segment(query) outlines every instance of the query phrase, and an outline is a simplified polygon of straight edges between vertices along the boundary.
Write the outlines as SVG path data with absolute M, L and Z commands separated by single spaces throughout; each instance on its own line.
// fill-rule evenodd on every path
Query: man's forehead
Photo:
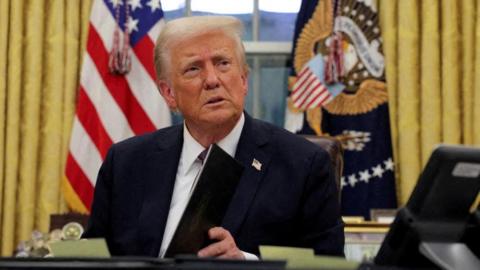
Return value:
M 205 48 L 194 50 L 179 50 L 180 53 L 179 56 L 185 58 L 196 58 L 204 56 L 208 56 L 209 58 L 220 57 L 228 57 L 234 55 L 235 51 L 230 48 L 223 47 L 219 46 L 220 47 L 210 48 Z
M 226 36 L 211 37 L 207 35 L 203 35 L 185 39 L 177 43 L 172 45 L 172 53 L 178 56 L 187 58 L 194 57 L 198 57 L 202 55 L 207 55 L 211 57 L 220 56 L 227 56 L 235 54 L 235 45 L 234 41 L 230 38 Z
M 186 47 L 198 47 L 206 42 L 210 47 L 217 47 L 214 45 L 221 45 L 234 44 L 235 42 L 234 38 L 230 35 L 224 32 L 219 30 L 214 31 L 208 31 L 192 34 L 182 37 L 177 38 L 177 39 L 172 41 L 170 45 L 171 48 L 175 48 L 179 46 Z

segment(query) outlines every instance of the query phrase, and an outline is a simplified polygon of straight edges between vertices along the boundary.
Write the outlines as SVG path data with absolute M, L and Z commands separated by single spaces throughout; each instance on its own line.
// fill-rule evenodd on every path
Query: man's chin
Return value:
M 207 113 L 200 117 L 201 122 L 202 122 L 210 126 L 220 126 L 224 124 L 233 123 L 231 122 L 236 123 L 236 122 L 239 118 L 241 113 L 238 113 L 230 111 L 217 111 L 213 112 Z

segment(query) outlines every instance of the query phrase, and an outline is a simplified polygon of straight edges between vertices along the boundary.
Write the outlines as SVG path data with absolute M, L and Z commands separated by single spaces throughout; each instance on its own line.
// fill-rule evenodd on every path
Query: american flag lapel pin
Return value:
M 258 160 L 254 158 L 252 162 L 252 166 L 258 171 L 261 171 L 262 164 Z

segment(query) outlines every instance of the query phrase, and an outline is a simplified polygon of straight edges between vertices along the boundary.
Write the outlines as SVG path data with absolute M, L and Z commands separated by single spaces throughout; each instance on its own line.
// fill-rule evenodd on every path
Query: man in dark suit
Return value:
M 248 82 L 248 69 L 241 39 L 242 25 L 237 19 L 230 17 L 189 17 L 172 21 L 166 24 L 159 37 L 155 49 L 155 62 L 160 92 L 171 109 L 182 113 L 185 119 L 183 125 L 174 126 L 118 143 L 111 147 L 98 175 L 89 225 L 84 237 L 105 237 L 113 255 L 163 256 L 186 205 L 196 177 L 201 166 L 197 157 L 208 146 L 215 143 L 241 163 L 245 168 L 221 226 L 209 229 L 209 236 L 213 243 L 198 252 L 198 256 L 243 259 L 257 258 L 259 245 L 274 245 L 310 247 L 318 254 L 342 255 L 344 242 L 343 225 L 340 215 L 338 193 L 328 155 L 324 150 L 282 129 L 250 117 L 243 111 Z

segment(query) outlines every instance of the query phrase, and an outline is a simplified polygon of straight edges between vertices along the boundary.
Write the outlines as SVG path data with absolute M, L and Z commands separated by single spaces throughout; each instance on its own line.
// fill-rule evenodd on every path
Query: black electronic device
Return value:
M 399 210 L 381 247 L 375 259 L 375 263 L 379 265 L 390 265 L 412 267 L 431 267 L 440 264 L 442 268 L 449 269 L 448 265 L 455 265 L 460 260 L 465 260 L 462 265 L 480 262 L 466 246 L 462 243 L 466 228 L 471 218 L 471 208 L 480 190 L 480 148 L 457 146 L 440 145 L 432 153 L 405 207 Z
M 479 204 L 477 210 L 473 213 L 472 214 L 466 228 L 465 233 L 462 238 L 462 242 L 465 242 L 470 249 L 476 256 L 480 258 L 480 206 Z
M 220 226 L 243 172 L 243 166 L 241 164 L 215 144 L 210 147 L 203 165 L 196 185 L 168 248 L 167 249 L 165 256 L 170 258 L 177 255 L 190 254 L 195 254 L 202 248 L 206 246 L 210 243 L 208 236 L 208 230 L 213 227 Z

